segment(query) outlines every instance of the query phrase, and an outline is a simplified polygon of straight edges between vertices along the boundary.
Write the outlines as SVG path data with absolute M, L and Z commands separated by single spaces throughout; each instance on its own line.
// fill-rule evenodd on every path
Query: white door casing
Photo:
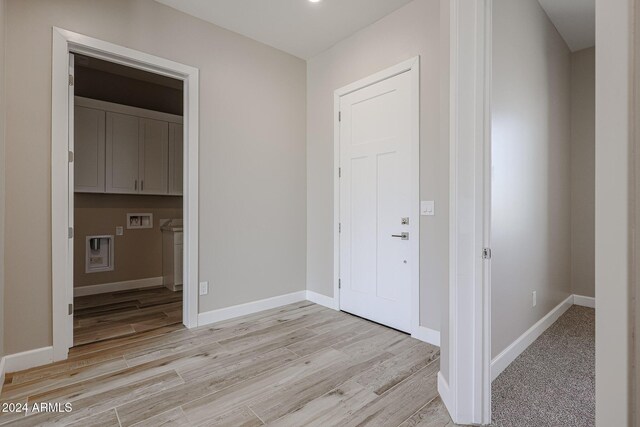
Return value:
M 181 80 L 184 84 L 184 168 L 183 172 L 184 192 L 183 202 L 184 216 L 184 251 L 183 260 L 184 270 L 183 323 L 190 328 L 196 327 L 198 320 L 199 206 L 198 197 L 199 190 L 198 167 L 199 139 L 199 70 L 193 67 L 59 28 L 53 27 L 52 32 L 53 37 L 52 56 L 52 91 L 51 118 L 52 122 L 51 177 L 51 256 L 53 333 L 53 361 L 66 360 L 72 341 L 72 317 L 68 314 L 73 295 L 73 247 L 69 232 L 73 223 L 73 168 L 68 167 L 73 138 L 73 97 L 69 87 L 70 58 L 75 52 Z
M 418 326 L 419 228 L 418 155 L 418 109 L 417 58 L 350 86 L 338 100 L 339 118 L 338 128 L 340 177 L 339 182 L 339 305 L 340 309 L 409 333 L 414 332 Z M 400 237 L 407 232 L 408 240 Z

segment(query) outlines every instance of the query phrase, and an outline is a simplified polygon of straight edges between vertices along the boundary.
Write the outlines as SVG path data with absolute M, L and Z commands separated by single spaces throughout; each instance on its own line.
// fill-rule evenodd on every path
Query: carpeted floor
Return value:
M 573 306 L 508 367 L 492 384 L 492 410 L 494 427 L 542 427 L 546 426 L 559 427 L 587 427 L 595 425 L 595 309 Z

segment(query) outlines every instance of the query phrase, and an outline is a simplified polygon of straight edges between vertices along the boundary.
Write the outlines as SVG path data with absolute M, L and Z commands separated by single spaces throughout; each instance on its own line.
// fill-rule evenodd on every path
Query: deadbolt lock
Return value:
M 409 225 L 409 219 L 408 217 L 404 217 L 402 218 L 401 219 L 401 224 L 404 225 Z

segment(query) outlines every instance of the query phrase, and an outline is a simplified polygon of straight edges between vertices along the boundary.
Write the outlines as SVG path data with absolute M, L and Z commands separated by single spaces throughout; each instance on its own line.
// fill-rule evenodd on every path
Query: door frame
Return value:
M 79 53 L 184 81 L 184 146 L 183 215 L 185 220 L 184 231 L 184 253 L 183 322 L 187 328 L 196 327 L 198 310 L 199 230 L 199 195 L 198 161 L 199 139 L 199 72 L 197 68 L 66 30 L 61 28 L 53 27 L 52 72 L 51 208 L 52 274 L 53 354 L 54 361 L 64 360 L 68 357 L 69 343 L 73 340 L 67 334 L 68 303 L 73 297 L 73 253 L 69 246 L 70 211 L 73 206 L 73 191 L 68 174 L 69 160 L 70 114 L 69 91 L 69 53 Z
M 411 336 L 420 335 L 420 314 L 419 310 L 420 282 L 420 131 L 420 56 L 417 56 L 350 84 L 334 91 L 334 213 L 333 217 L 334 253 L 334 269 L 333 273 L 334 297 L 334 308 L 340 310 L 340 290 L 339 286 L 340 272 L 340 235 L 339 231 L 340 213 L 340 123 L 339 118 L 341 97 L 406 72 L 410 73 L 411 79 L 411 139 L 410 143 L 411 155 L 411 218 L 416 218 L 409 224 L 409 234 L 416 237 L 410 240 L 411 255 L 413 260 L 411 267 Z
M 442 357 L 448 359 L 449 371 L 446 378 L 442 371 L 438 375 L 438 389 L 454 423 L 466 425 L 488 425 L 491 421 L 491 278 L 490 242 L 491 194 L 491 126 L 492 0 L 450 0 L 449 4 L 450 34 L 450 260 L 447 346 L 442 347 Z M 485 248 L 489 249 L 488 256 L 483 255 Z

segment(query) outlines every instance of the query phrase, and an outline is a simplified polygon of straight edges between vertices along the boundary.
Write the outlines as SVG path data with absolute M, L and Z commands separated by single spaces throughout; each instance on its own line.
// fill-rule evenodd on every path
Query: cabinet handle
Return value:
M 135 180 L 134 183 L 134 190 L 138 191 L 137 190 L 137 182 L 139 181 Z
M 141 180 L 141 191 L 144 191 L 144 182 L 145 181 Z

